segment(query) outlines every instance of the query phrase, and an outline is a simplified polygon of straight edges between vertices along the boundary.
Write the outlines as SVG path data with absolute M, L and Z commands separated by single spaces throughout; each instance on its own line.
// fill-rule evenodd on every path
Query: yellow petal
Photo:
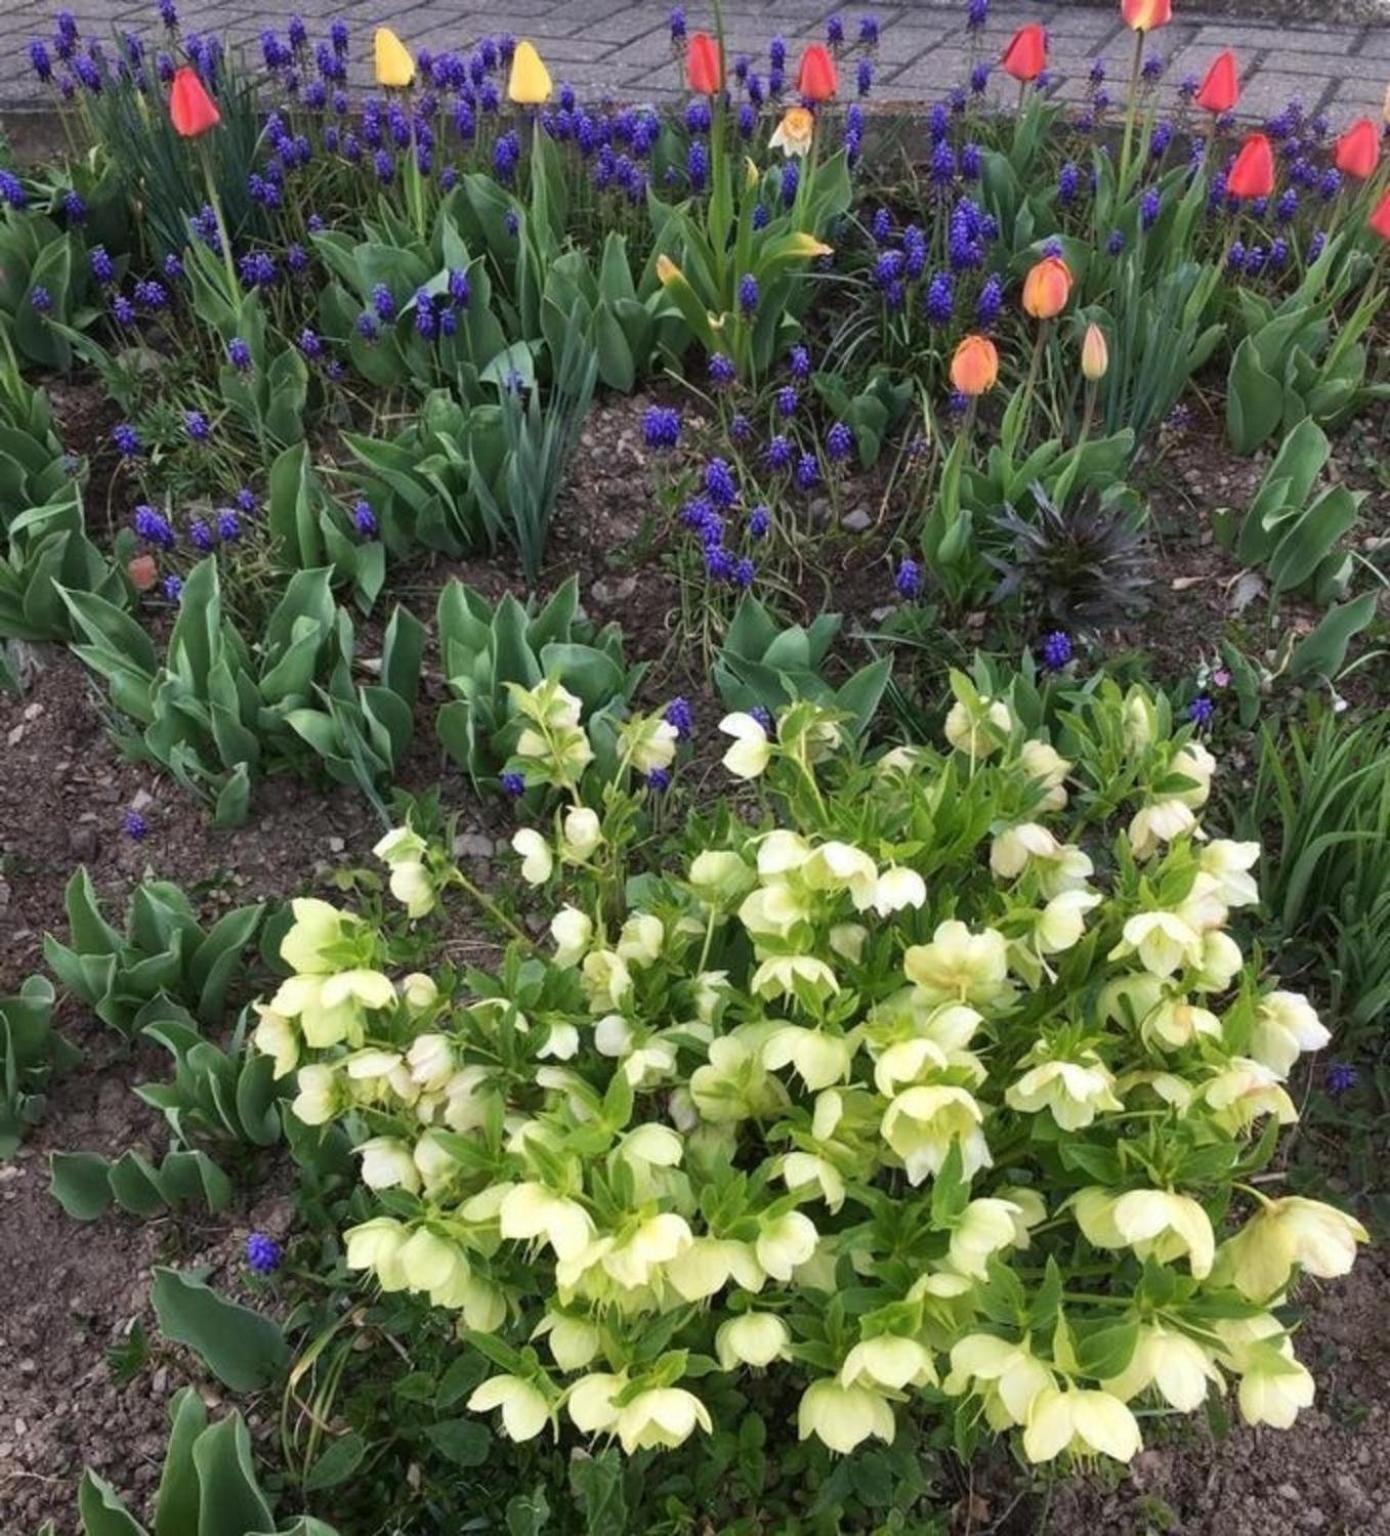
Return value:
M 376 80 L 379 85 L 390 88 L 405 88 L 412 83 L 415 73 L 415 65 L 411 54 L 393 31 L 385 27 L 377 27 L 374 36 L 374 56 Z
M 683 274 L 679 266 L 663 253 L 657 256 L 656 271 L 659 281 L 666 286 L 683 278 Z
M 515 103 L 523 105 L 540 105 L 548 100 L 552 91 L 551 78 L 534 45 L 526 39 L 517 44 L 513 57 L 508 89 L 509 98 Z

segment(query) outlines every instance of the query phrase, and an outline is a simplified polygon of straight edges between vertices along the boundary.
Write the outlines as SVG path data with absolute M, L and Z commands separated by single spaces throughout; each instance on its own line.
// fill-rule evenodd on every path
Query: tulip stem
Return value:
M 1042 319 L 1039 324 L 1024 390 L 1024 404 L 1019 433 L 1019 440 L 1026 450 L 1033 406 L 1033 398 L 1050 320 Z
M 205 138 L 198 144 L 210 206 L 213 212 L 228 281 L 228 303 L 236 310 L 240 296 L 230 237 L 225 218 L 210 155 Z
M 1117 184 L 1118 195 L 1121 200 L 1128 194 L 1129 168 L 1143 59 L 1144 31 L 1138 28 L 1135 35 L 1135 47 L 1131 72 L 1125 125 Z

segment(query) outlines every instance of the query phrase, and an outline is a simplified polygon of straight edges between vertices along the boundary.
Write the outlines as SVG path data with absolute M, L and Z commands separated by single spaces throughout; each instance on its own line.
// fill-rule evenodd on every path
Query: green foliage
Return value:
M 357 603 L 364 613 L 370 611 L 385 579 L 385 550 L 379 541 L 364 542 L 354 536 L 353 523 L 342 507 L 329 495 L 312 468 L 306 446 L 301 443 L 285 449 L 270 466 L 266 517 L 277 563 L 289 572 L 330 567 L 334 584 L 350 582 Z
M 202 928 L 185 893 L 169 881 L 144 881 L 131 896 L 124 933 L 113 927 L 103 914 L 86 867 L 79 867 L 68 882 L 65 897 L 70 942 L 65 945 L 50 934 L 44 938 L 44 958 L 63 986 L 91 1007 L 103 1022 L 131 1038 L 147 1021 L 146 1006 L 164 998 L 186 1006 L 207 1026 L 219 1025 L 225 1012 L 229 989 L 242 977 L 243 956 L 264 912 L 259 904 L 228 911 L 209 929 Z
M 130 606 L 130 586 L 122 572 L 87 538 L 80 489 L 71 483 L 56 491 L 51 501 L 19 511 L 8 522 L 8 553 L 0 559 L 0 639 L 57 640 L 70 638 L 75 631 L 63 591 L 91 595 L 118 611 Z M 128 534 L 117 540 L 118 559 L 128 547 Z
M 478 592 L 455 580 L 442 590 L 436 615 L 442 668 L 454 700 L 442 706 L 437 719 L 438 736 L 451 757 L 470 774 L 476 786 L 495 777 L 514 750 L 525 720 L 516 708 L 510 685 L 531 688 L 551 677 L 582 702 L 585 718 L 619 718 L 638 686 L 645 667 L 626 665 L 621 628 L 612 623 L 599 630 L 583 616 L 577 577 L 571 576 L 538 611 L 533 597 L 524 604 L 508 593 L 494 607 Z
M 551 344 L 555 370 L 548 387 L 533 386 L 523 403 L 521 388 L 503 380 L 501 418 L 505 457 L 494 491 L 486 473 L 474 467 L 474 485 L 489 525 L 502 529 L 517 549 L 527 581 L 534 587 L 539 578 L 556 501 L 590 406 L 598 376 L 599 358 L 577 315 L 567 315 L 547 305 L 547 314 L 556 316 L 557 343 Z
M 194 146 L 176 132 L 167 111 L 151 109 L 151 103 L 130 72 L 105 71 L 103 89 L 86 97 L 87 117 L 105 163 L 114 168 L 131 215 L 138 209 L 137 234 L 148 238 L 154 256 L 183 251 L 189 244 L 188 220 L 209 201 L 203 167 L 209 165 L 234 243 L 264 229 L 263 217 L 249 196 L 248 183 L 254 169 L 262 129 L 255 79 L 243 74 L 235 56 L 224 52 L 218 64 L 215 96 L 221 120 L 215 133 L 205 135 Z
M 1216 264 L 1187 261 L 1153 281 L 1145 279 L 1140 258 L 1148 243 L 1131 256 L 1108 308 L 1098 307 L 1084 312 L 1080 319 L 1098 322 L 1107 337 L 1110 364 L 1099 391 L 1101 418 L 1107 433 L 1130 432 L 1132 445 L 1144 444 L 1176 403 L 1191 378 L 1212 358 L 1225 333 L 1222 324 L 1203 324 L 1223 277 Z M 1203 202 L 1205 189 L 1195 180 L 1188 196 Z
M 901 420 L 912 398 L 912 384 L 907 381 L 895 382 L 885 370 L 875 370 L 864 387 L 851 397 L 841 377 L 833 373 L 816 374 L 815 388 L 837 420 L 842 421 L 853 431 L 861 467 L 868 469 L 877 462 L 889 433 Z
M 283 1331 L 273 1319 L 218 1295 L 197 1275 L 157 1266 L 150 1298 L 162 1333 L 169 1340 L 191 1346 L 216 1377 L 235 1392 L 258 1392 L 273 1383 L 289 1362 L 289 1350 Z
M 412 423 L 391 440 L 345 433 L 344 443 L 363 468 L 352 476 L 372 505 L 389 551 L 399 558 L 417 546 L 455 558 L 493 549 L 502 526 L 492 515 L 496 497 L 484 500 L 480 488 L 496 483 L 507 455 L 500 404 L 465 407 L 441 389 L 427 395 Z
M 807 628 L 796 624 L 782 629 L 762 602 L 748 593 L 741 599 L 714 663 L 713 680 L 723 702 L 733 710 L 748 711 L 757 706 L 774 713 L 796 699 L 808 699 L 844 713 L 856 734 L 864 732 L 872 719 L 890 675 L 891 662 L 887 657 L 870 662 L 836 687 L 823 674 L 829 650 L 841 627 L 840 615 L 821 613 Z
M 207 1141 L 235 1147 L 267 1147 L 280 1140 L 281 1118 L 271 1058 L 247 1048 L 247 1012 L 243 1012 L 226 1050 L 204 1036 L 183 1009 L 161 998 L 141 1011 L 140 1034 L 164 1047 L 174 1059 L 174 1075 L 171 1081 L 139 1085 L 134 1090 L 138 1098 L 163 1114 L 179 1144 Z
M 664 288 L 669 309 L 685 322 L 689 339 L 708 354 L 727 353 L 746 379 L 764 375 L 798 333 L 812 290 L 805 266 L 825 249 L 821 239 L 848 208 L 852 193 L 845 151 L 806 171 L 792 209 L 782 207 L 780 167 L 760 175 L 736 153 L 725 153 L 725 113 L 717 110 L 711 145 L 712 189 L 707 202 L 667 205 L 652 193 L 649 203 L 656 244 L 648 281 L 654 275 Z M 759 302 L 751 317 L 740 310 L 739 285 L 750 274 L 758 284 Z M 760 205 L 768 216 L 762 229 L 756 227 L 755 214 Z
M 1323 603 L 1345 594 L 1351 575 L 1351 557 L 1340 545 L 1353 526 L 1365 495 L 1338 483 L 1313 493 L 1331 455 L 1331 445 L 1323 429 L 1312 418 L 1304 418 L 1288 432 L 1243 518 L 1226 509 L 1213 518 L 1217 534 L 1243 564 L 1266 570 L 1272 595 L 1306 589 L 1315 601 Z
M 390 782 L 408 749 L 413 733 L 413 712 L 417 700 L 425 633 L 423 625 L 406 609 L 397 606 L 386 629 L 377 683 L 352 686 L 345 658 L 336 669 L 327 689 L 320 689 L 321 706 L 293 708 L 285 717 L 287 725 L 310 746 L 327 773 L 337 782 L 355 785 L 385 819 L 387 811 L 377 787 Z
M 1277 433 L 1287 434 L 1303 419 L 1335 426 L 1367 401 L 1390 399 L 1390 382 L 1365 383 L 1370 351 L 1362 339 L 1385 303 L 1387 290 L 1377 287 L 1361 257 L 1346 251 L 1344 236 L 1330 240 L 1319 259 L 1308 269 L 1298 289 L 1279 304 L 1242 286 L 1236 290 L 1244 334 L 1231 359 L 1226 388 L 1227 438 L 1238 453 L 1249 454 Z M 1334 323 L 1339 305 L 1364 286 L 1364 295 L 1345 321 Z
M 152 1536 L 336 1536 L 331 1527 L 306 1515 L 283 1527 L 276 1519 L 256 1476 L 249 1432 L 237 1411 L 210 1426 L 206 1409 L 194 1388 L 183 1388 L 169 1404 L 172 1428 L 156 1499 Z M 114 1488 L 90 1469 L 83 1474 L 78 1500 L 83 1536 L 148 1536 L 145 1530 L 128 1511 Z
M 1008 506 L 996 520 L 996 529 L 1008 543 L 1008 554 L 985 556 L 1002 574 L 991 599 L 997 603 L 1016 598 L 1064 628 L 1087 634 L 1132 621 L 1144 609 L 1149 557 L 1143 529 L 1144 508 L 1132 491 L 1121 483 L 1105 493 L 1091 490 L 1054 502 L 1040 484 L 1031 487 L 1032 513 L 1024 516 Z
M 1333 1016 L 1344 1020 L 1352 1044 L 1390 1009 L 1390 726 L 1383 717 L 1357 724 L 1328 713 L 1310 730 L 1291 723 L 1284 733 L 1262 730 L 1255 787 L 1244 818 L 1251 836 L 1272 826 L 1278 830 L 1267 846 L 1262 871 L 1262 886 L 1287 969 L 1293 954 L 1309 953 L 1319 961 L 1333 993 Z
M 14 1154 L 28 1127 L 41 1119 L 46 1105 L 46 1091 L 52 1075 L 74 1064 L 79 1054 L 53 1028 L 55 993 L 50 980 L 38 974 L 25 979 L 16 995 L 0 996 L 0 1161 Z
M 129 1148 L 113 1161 L 92 1152 L 54 1152 L 51 1157 L 50 1191 L 69 1217 L 86 1223 L 98 1219 L 114 1205 L 129 1214 L 145 1219 L 169 1211 L 194 1210 L 221 1211 L 230 1204 L 235 1190 L 225 1172 L 203 1150 L 179 1148 L 169 1151 L 158 1166 L 137 1148 Z
M 207 558 L 190 572 L 162 666 L 144 629 L 99 598 L 65 591 L 63 597 L 87 643 L 73 647 L 77 655 L 108 681 L 114 708 L 143 731 L 118 737 L 127 752 L 162 765 L 189 790 L 214 802 L 220 824 L 237 825 L 246 818 L 252 777 L 285 768 L 303 775 L 320 765 L 339 782 L 355 783 L 378 805 L 377 785 L 389 777 L 409 741 L 411 712 L 418 687 L 422 631 L 414 617 L 399 609 L 388 626 L 379 684 L 356 687 L 352 680 L 354 640 L 351 618 L 332 601 L 330 567 L 295 572 L 257 642 L 250 643 L 223 612 L 216 558 Z
M 62 231 L 46 216 L 17 211 L 7 206 L 0 215 L 0 323 L 22 355 L 33 363 L 64 373 L 70 368 L 74 353 L 65 331 L 80 331 L 92 323 L 98 312 L 88 305 L 88 268 L 83 241 L 75 231 Z M 46 289 L 52 304 L 45 314 L 36 309 L 31 298 L 36 288 Z
M 576 330 L 596 355 L 598 378 L 608 388 L 628 393 L 647 371 L 659 340 L 677 329 L 669 316 L 663 321 L 664 298 L 659 287 L 641 299 L 631 273 L 625 236 L 614 230 L 606 235 L 596 270 L 586 251 L 568 249 L 547 264 L 540 322 L 555 367 L 563 375 L 565 354 L 576 345 L 569 332 Z
M 45 392 L 25 382 L 13 353 L 6 323 L 0 318 L 0 345 L 4 346 L 6 357 L 0 368 L 0 532 L 7 531 L 13 519 L 23 511 L 55 500 L 67 482 L 78 477 L 77 469 L 64 463 L 62 446 L 54 431 L 51 405 Z

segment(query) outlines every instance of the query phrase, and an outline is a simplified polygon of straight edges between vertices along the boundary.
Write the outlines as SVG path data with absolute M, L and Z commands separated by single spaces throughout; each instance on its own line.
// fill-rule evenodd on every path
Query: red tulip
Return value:
M 177 133 L 186 138 L 196 138 L 216 127 L 220 121 L 219 111 L 193 67 L 183 66 L 175 72 L 170 90 L 169 105 L 170 118 Z
M 158 568 L 154 557 L 149 554 L 142 554 L 129 559 L 127 566 L 127 575 L 137 591 L 144 592 L 152 589 L 158 578 Z
M 1046 68 L 1047 41 L 1044 27 L 1036 22 L 1022 26 L 1017 30 L 1004 51 L 1001 62 L 1003 70 L 1012 77 L 1022 82 L 1034 80 Z
M 1122 19 L 1131 30 L 1147 32 L 1167 24 L 1172 20 L 1171 0 L 1121 0 Z
M 813 42 L 804 51 L 799 66 L 797 84 L 798 93 L 807 100 L 818 102 L 828 101 L 837 94 L 838 86 L 837 70 L 833 57 L 825 45 Z
M 1373 174 L 1379 161 L 1379 131 L 1368 117 L 1357 121 L 1337 139 L 1335 149 L 1335 164 L 1341 172 L 1364 181 Z
M 1383 239 L 1390 243 L 1390 192 L 1387 192 L 1370 215 L 1368 221 L 1369 228 Z
M 1237 59 L 1231 50 L 1223 50 L 1212 62 L 1195 96 L 1196 104 L 1216 116 L 1232 111 L 1239 101 L 1240 89 Z
M 1269 140 L 1262 132 L 1249 134 L 1237 156 L 1227 179 L 1227 191 L 1232 196 L 1249 199 L 1268 197 L 1273 190 L 1275 173 L 1273 151 Z
M 687 53 L 687 73 L 690 89 L 697 94 L 716 95 L 723 86 L 721 61 L 718 45 L 714 38 L 705 32 L 695 32 L 690 36 Z

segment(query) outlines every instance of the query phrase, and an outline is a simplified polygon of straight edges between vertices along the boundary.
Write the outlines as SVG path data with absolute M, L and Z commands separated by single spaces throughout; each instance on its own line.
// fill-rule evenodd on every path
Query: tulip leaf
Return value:
M 289 1349 L 279 1324 L 259 1313 L 218 1296 L 198 1275 L 160 1267 L 155 1270 L 152 1300 L 162 1333 L 172 1341 L 189 1345 L 220 1380 L 235 1392 L 258 1392 L 275 1380 L 289 1360 Z

